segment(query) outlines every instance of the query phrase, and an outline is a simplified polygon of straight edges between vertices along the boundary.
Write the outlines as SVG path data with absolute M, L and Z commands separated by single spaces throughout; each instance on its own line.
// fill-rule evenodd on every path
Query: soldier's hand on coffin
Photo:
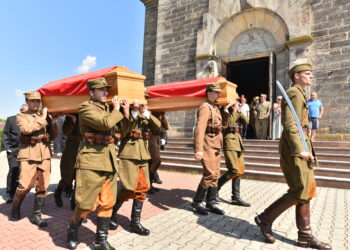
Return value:
M 299 158 L 300 158 L 305 161 L 312 161 L 313 159 L 313 157 L 311 153 L 304 151 L 302 152 L 301 152 L 298 154 Z
M 134 99 L 133 101 L 132 108 L 133 111 L 138 111 L 140 105 L 139 104 L 139 100 L 138 99 Z
M 114 108 L 115 109 L 119 110 L 120 109 L 120 105 L 118 96 L 115 95 L 112 99 L 111 101 Z
M 230 100 L 228 104 L 224 107 L 224 110 L 227 110 L 235 104 L 235 103 Z
M 42 118 L 46 119 L 47 118 L 48 108 L 46 107 L 45 106 L 42 110 Z
M 195 160 L 199 161 L 203 159 L 203 152 L 196 152 L 195 155 Z
M 123 113 L 126 118 L 129 118 L 130 109 L 130 105 L 128 100 L 124 98 L 121 101 L 121 106 L 123 110 Z

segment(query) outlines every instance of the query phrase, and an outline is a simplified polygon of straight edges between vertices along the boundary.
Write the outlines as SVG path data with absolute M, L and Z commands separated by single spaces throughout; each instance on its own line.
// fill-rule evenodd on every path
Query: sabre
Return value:
M 294 119 L 294 120 L 296 123 L 303 147 L 305 152 L 309 152 L 309 150 L 306 141 L 299 119 L 293 106 L 286 92 L 283 87 L 279 81 L 276 81 L 276 83 L 277 87 L 278 87 L 287 103 L 288 107 L 289 107 Z

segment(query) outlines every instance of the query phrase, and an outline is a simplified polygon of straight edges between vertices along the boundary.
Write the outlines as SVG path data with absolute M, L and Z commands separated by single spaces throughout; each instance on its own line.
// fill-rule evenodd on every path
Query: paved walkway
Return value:
M 264 243 L 261 235 L 253 220 L 254 216 L 285 192 L 287 188 L 286 184 L 245 180 L 241 181 L 242 197 L 252 203 L 252 207 L 248 208 L 233 206 L 224 201 L 220 206 L 226 211 L 226 215 L 222 216 L 211 214 L 207 216 L 200 216 L 193 213 L 190 206 L 190 202 L 200 179 L 199 175 L 163 171 L 159 173 L 165 184 L 160 185 L 161 191 L 147 200 L 142 215 L 142 223 L 151 230 L 151 235 L 147 237 L 129 233 L 128 229 L 131 207 L 131 200 L 121 208 L 119 217 L 121 224 L 117 231 L 109 231 L 109 242 L 118 249 L 238 249 L 299 249 L 294 245 L 297 237 L 294 209 L 289 209 L 278 218 L 274 224 L 273 229 L 277 237 L 276 243 L 272 245 Z M 69 200 L 64 197 L 64 208 L 57 208 L 54 203 L 52 191 L 53 192 L 59 180 L 59 160 L 53 159 L 51 182 L 43 216 L 49 223 L 48 227 L 40 229 L 30 223 L 34 194 L 30 193 L 24 201 L 22 208 L 22 220 L 15 222 L 8 219 L 12 205 L 5 204 L 3 198 L 5 194 L 5 181 L 8 168 L 6 158 L 0 158 L 0 249 L 61 249 L 65 247 L 66 233 L 69 218 L 72 213 L 69 207 Z M 315 235 L 320 239 L 331 243 L 334 249 L 350 249 L 350 209 L 350 190 L 327 188 L 318 188 L 318 196 L 312 202 L 312 225 Z M 78 247 L 89 249 L 89 245 L 93 242 L 95 229 L 95 214 L 91 214 L 81 228 L 79 232 L 79 238 L 81 242 Z M 226 185 L 220 193 L 221 197 L 228 201 L 230 197 L 230 185 Z

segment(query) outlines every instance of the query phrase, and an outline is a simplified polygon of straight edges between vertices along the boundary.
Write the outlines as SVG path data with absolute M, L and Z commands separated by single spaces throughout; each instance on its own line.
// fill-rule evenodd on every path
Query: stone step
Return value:
M 350 155 L 350 148 L 327 147 L 316 147 L 314 148 L 316 152 L 316 153 L 320 153 L 331 154 L 335 153 L 336 154 L 343 154 Z M 278 152 L 278 145 L 267 145 L 257 144 L 254 144 L 250 145 L 243 145 L 246 150 L 267 151 L 274 151 Z M 166 146 L 167 147 L 179 147 L 191 149 L 193 150 L 194 146 L 193 141 L 192 143 L 188 143 L 174 142 L 169 141 Z
M 274 154 L 273 156 L 269 156 L 265 154 L 260 155 L 256 155 L 252 153 L 250 154 L 246 152 L 245 153 L 244 155 L 245 161 L 260 163 L 264 163 L 279 164 L 280 158 L 278 153 Z M 346 169 L 350 169 L 350 157 L 343 161 L 337 158 L 337 160 L 333 160 L 326 157 L 320 158 L 319 154 L 317 155 L 319 164 L 321 167 L 336 168 Z M 163 151 L 162 150 L 161 155 L 165 157 L 170 157 L 191 158 L 195 157 L 193 151 L 184 152 L 170 151 Z M 224 160 L 224 156 L 222 156 L 222 160 Z
M 282 173 L 280 172 L 263 171 L 250 169 L 247 168 L 245 173 L 241 178 L 247 179 L 265 181 L 286 182 L 284 177 Z M 315 175 L 316 182 L 317 186 L 324 187 L 328 187 L 348 189 L 350 188 L 350 178 L 340 177 L 336 177 L 322 176 L 318 175 L 320 171 L 317 171 Z M 173 170 L 185 172 L 191 172 L 195 171 L 201 173 L 202 171 L 202 166 L 195 165 L 189 164 L 182 164 L 166 162 L 162 162 L 161 167 L 159 168 L 166 170 Z M 226 170 L 225 168 L 220 169 L 222 175 Z
M 350 178 L 350 168 L 333 168 L 327 167 L 321 164 L 320 163 L 321 167 L 314 170 L 318 175 L 322 176 L 339 177 Z M 273 172 L 281 172 L 281 170 L 279 164 L 268 163 L 254 162 L 247 159 L 245 159 L 245 165 L 246 169 L 262 171 Z M 172 163 L 188 165 L 202 166 L 200 161 L 197 161 L 193 158 L 167 157 L 163 156 L 161 157 L 162 161 L 162 165 L 164 163 Z M 224 160 L 221 160 L 221 168 L 222 168 L 226 169 L 226 165 Z
M 350 150 L 350 141 L 316 141 L 314 142 L 313 143 L 314 147 L 330 147 L 349 148 Z M 254 145 L 258 144 L 259 145 L 277 145 L 279 144 L 279 140 L 266 140 L 248 139 L 244 139 L 243 142 L 244 145 Z M 168 139 L 168 143 L 169 142 L 183 143 L 188 144 L 188 143 L 193 144 L 193 138 L 189 137 L 172 137 Z

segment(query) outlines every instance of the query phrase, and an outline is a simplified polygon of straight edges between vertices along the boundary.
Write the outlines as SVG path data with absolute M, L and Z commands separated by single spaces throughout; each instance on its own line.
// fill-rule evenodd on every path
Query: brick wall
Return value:
M 328 129 L 330 133 L 350 133 L 350 107 L 349 103 L 350 95 L 350 1 L 346 0 L 312 0 L 307 2 L 311 7 L 312 11 L 311 24 L 311 34 L 314 39 L 310 52 L 314 66 L 315 83 L 311 90 L 318 92 L 318 97 L 323 103 L 325 110 L 324 116 L 321 121 L 321 128 Z

